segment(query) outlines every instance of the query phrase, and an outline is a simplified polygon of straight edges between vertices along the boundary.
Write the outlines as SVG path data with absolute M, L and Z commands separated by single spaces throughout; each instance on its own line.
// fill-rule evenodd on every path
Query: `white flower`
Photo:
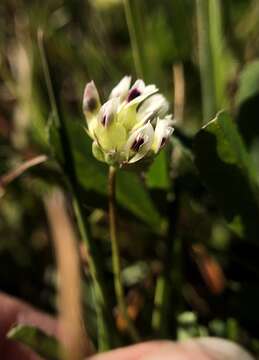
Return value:
M 169 106 L 163 95 L 159 94 L 155 85 L 150 85 L 146 86 L 143 80 L 139 79 L 130 87 L 131 80 L 131 76 L 125 76 L 110 93 L 109 100 L 102 105 L 94 82 L 92 81 L 86 85 L 83 100 L 83 110 L 86 117 L 87 127 L 87 132 L 93 140 L 93 153 L 96 158 L 109 164 L 120 166 L 134 163 L 147 156 L 155 156 L 165 144 L 173 132 L 172 119 L 170 115 L 166 116 Z

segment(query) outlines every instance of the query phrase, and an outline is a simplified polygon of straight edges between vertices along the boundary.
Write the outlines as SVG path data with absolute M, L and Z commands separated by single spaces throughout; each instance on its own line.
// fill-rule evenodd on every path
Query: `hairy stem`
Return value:
M 114 285 L 116 298 L 119 310 L 121 315 L 123 316 L 126 323 L 128 332 L 132 339 L 132 340 L 137 341 L 139 340 L 139 336 L 135 327 L 128 315 L 126 302 L 125 301 L 125 296 L 123 287 L 122 282 L 121 269 L 121 265 L 117 235 L 116 224 L 115 198 L 116 184 L 116 169 L 112 166 L 110 166 L 109 171 L 109 216 L 110 234 L 112 249 L 112 262 L 114 277 Z

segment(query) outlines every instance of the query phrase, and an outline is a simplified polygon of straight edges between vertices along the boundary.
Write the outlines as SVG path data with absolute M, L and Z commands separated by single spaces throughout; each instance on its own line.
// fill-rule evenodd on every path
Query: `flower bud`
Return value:
M 167 116 L 163 119 L 158 118 L 154 134 L 154 141 L 152 145 L 152 150 L 157 154 L 165 145 L 174 130 L 173 126 L 172 128 L 173 122 L 171 116 Z
M 117 111 L 117 106 L 118 108 L 119 103 L 117 98 L 113 98 L 109 100 L 101 107 L 98 117 L 98 121 L 105 127 L 108 127 L 114 119 L 116 115 Z
M 145 156 L 149 151 L 153 142 L 154 132 L 152 125 L 151 126 L 150 122 L 148 123 L 142 127 L 134 131 L 130 136 L 127 142 L 126 146 L 126 150 L 128 154 L 128 163 L 133 163 L 139 160 Z
M 83 110 L 86 115 L 86 116 L 90 114 L 94 114 L 99 110 L 100 106 L 100 100 L 98 92 L 95 85 L 94 81 L 90 81 L 92 82 L 87 83 L 85 87 L 83 99 Z
M 131 77 L 129 76 L 124 76 L 121 81 L 120 81 L 116 87 L 114 87 L 110 95 L 110 99 L 118 97 L 122 101 L 126 99 L 129 89 L 131 81 Z

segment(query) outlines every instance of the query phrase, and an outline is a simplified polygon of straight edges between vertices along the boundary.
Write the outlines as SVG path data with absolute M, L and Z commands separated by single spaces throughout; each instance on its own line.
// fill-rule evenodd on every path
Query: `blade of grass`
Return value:
M 226 76 L 227 70 L 226 66 L 229 59 L 229 55 L 226 46 L 223 30 L 222 4 L 222 0 L 210 0 L 209 3 L 210 32 L 210 40 L 213 62 L 215 94 L 217 110 L 219 110 L 225 105 L 226 95 L 225 97 Z
M 38 32 L 38 39 L 41 58 L 44 71 L 44 74 L 52 111 L 55 117 L 54 124 L 57 128 L 63 154 L 64 163 L 63 166 L 64 171 L 68 178 L 70 189 L 73 199 L 73 206 L 81 238 L 85 245 L 89 255 L 89 268 L 94 284 L 96 300 L 96 306 L 98 318 L 98 322 L 100 325 L 98 335 L 98 340 L 99 350 L 106 350 L 111 348 L 116 333 L 110 307 L 108 301 L 107 291 L 102 272 L 102 262 L 98 254 L 98 250 L 91 236 L 87 219 L 83 205 L 81 202 L 80 187 L 78 182 L 72 150 L 66 123 L 63 117 L 60 116 L 57 105 L 51 79 L 47 58 L 44 47 L 43 36 L 42 30 Z
M 178 123 L 178 124 L 182 124 L 184 115 L 185 97 L 185 81 L 184 68 L 183 63 L 179 62 L 174 64 L 172 69 L 173 74 L 174 94 L 173 99 L 174 97 L 174 116 Z
M 209 0 L 196 0 L 197 14 L 198 41 L 199 58 L 202 95 L 203 122 L 204 123 L 208 122 L 215 114 L 217 109 L 216 104 L 215 84 L 213 62 L 213 56 L 211 47 L 209 8 Z
M 124 6 L 126 19 L 129 32 L 134 62 L 137 76 L 144 79 L 147 71 L 145 59 L 144 42 L 142 35 L 143 33 L 143 25 L 141 28 L 141 18 L 140 14 L 139 1 L 137 2 L 134 0 L 124 0 Z
M 60 360 L 60 356 L 63 350 L 57 339 L 47 334 L 38 328 L 28 325 L 23 324 L 19 324 L 13 326 L 7 334 L 7 338 L 24 344 L 40 355 L 44 358 L 55 360 Z

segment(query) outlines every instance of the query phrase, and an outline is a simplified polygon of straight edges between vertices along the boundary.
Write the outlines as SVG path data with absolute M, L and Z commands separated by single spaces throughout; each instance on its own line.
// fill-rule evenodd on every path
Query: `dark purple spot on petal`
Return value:
M 162 148 L 165 144 L 168 138 L 167 137 L 163 137 L 161 143 L 160 147 Z
M 107 115 L 105 115 L 107 114 L 103 115 L 101 122 L 104 127 L 107 125 Z
M 145 143 L 144 138 L 140 137 L 141 138 L 136 138 L 131 147 L 131 150 L 135 152 L 138 152 L 140 148 L 144 143 L 144 141 Z
M 137 88 L 133 88 L 129 93 L 127 98 L 127 102 L 129 102 L 136 98 L 137 97 L 141 95 L 141 93 Z
M 97 108 L 98 103 L 96 99 L 93 97 L 91 98 L 89 98 L 86 104 L 87 109 L 86 110 L 90 112 L 94 112 Z

